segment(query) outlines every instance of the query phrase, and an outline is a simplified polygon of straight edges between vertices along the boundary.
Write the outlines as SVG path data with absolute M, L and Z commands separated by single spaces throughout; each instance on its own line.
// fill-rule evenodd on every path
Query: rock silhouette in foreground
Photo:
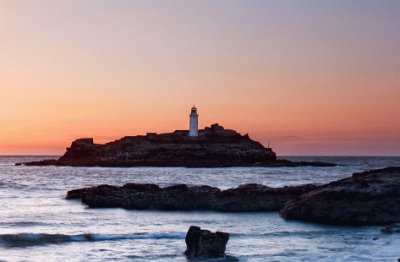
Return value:
M 266 211 L 279 211 L 283 218 L 329 224 L 344 225 L 385 224 L 400 222 L 400 167 L 389 167 L 383 169 L 373 170 L 355 174 L 351 177 L 343 179 L 320 186 L 312 185 L 291 186 L 279 188 L 272 188 L 258 184 L 246 184 L 238 187 L 225 190 L 221 190 L 215 187 L 205 186 L 189 186 L 182 184 L 162 188 L 154 184 L 127 184 L 121 187 L 106 185 L 69 191 L 67 195 L 68 199 L 81 199 L 83 203 L 91 207 L 119 207 L 129 209 L 187 210 L 209 210 L 235 212 Z
M 368 224 L 388 224 L 396 222 L 400 222 L 400 167 L 391 167 L 382 169 L 368 171 L 360 173 L 356 173 L 351 177 L 329 183 L 299 197 L 288 201 L 280 212 L 284 218 L 302 220 L 320 223 L 357 225 Z
M 189 186 L 182 184 L 161 188 L 157 185 L 153 184 L 126 184 L 121 187 L 106 185 L 102 185 L 90 188 L 86 188 L 69 191 L 67 195 L 67 199 L 81 199 L 83 203 L 91 207 L 119 207 L 129 209 L 146 209 L 169 210 L 209 210 L 239 212 L 258 211 L 278 211 L 288 200 L 299 196 L 312 190 L 318 187 L 314 185 L 307 185 L 276 188 L 272 188 L 258 184 L 246 184 L 235 188 L 224 190 L 215 187 L 205 186 Z
M 178 130 L 171 133 L 161 134 L 149 133 L 143 136 L 130 136 L 105 144 L 95 144 L 92 138 L 81 139 L 75 140 L 64 155 L 56 160 L 47 160 L 24 163 L 17 163 L 17 165 L 23 165 L 44 166 L 48 165 L 67 166 L 94 166 L 117 167 L 150 166 L 172 166 L 195 167 L 256 166 L 302 166 L 306 165 L 317 166 L 335 166 L 333 164 L 318 162 L 293 162 L 286 160 L 277 160 L 276 155 L 271 148 L 267 148 L 258 142 L 250 139 L 248 135 L 242 135 L 233 130 L 225 129 L 217 124 L 215 124 L 199 131 L 199 137 L 188 137 L 188 130 Z
M 229 239 L 229 233 L 219 232 L 213 233 L 207 230 L 203 230 L 199 227 L 195 226 L 191 226 L 188 231 L 185 240 L 187 248 L 184 254 L 189 258 L 216 258 L 225 256 L 226 245 Z

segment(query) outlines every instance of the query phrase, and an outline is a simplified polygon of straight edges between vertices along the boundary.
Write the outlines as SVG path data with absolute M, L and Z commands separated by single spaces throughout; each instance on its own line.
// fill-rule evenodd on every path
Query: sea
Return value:
M 163 168 L 141 167 L 128 168 L 72 167 L 44 167 L 14 166 L 19 162 L 47 159 L 50 157 L 0 157 L 0 261 L 188 261 L 183 254 L 185 250 L 185 234 L 192 224 L 208 230 L 229 232 L 230 237 L 226 250 L 226 258 L 209 261 L 396 261 L 400 256 L 400 234 L 381 234 L 381 226 L 368 226 L 354 227 L 322 225 L 298 221 L 288 221 L 281 218 L 277 212 L 263 212 L 233 213 L 206 211 L 199 212 L 161 211 L 144 211 L 109 208 L 88 208 L 78 200 L 65 200 L 66 195 L 69 190 L 103 184 L 120 185 L 127 183 L 154 183 L 165 186 L 181 183 L 192 185 L 210 185 L 225 189 L 248 183 L 259 183 L 273 187 L 311 183 L 321 184 L 350 176 L 355 172 L 391 166 L 400 166 L 400 157 L 283 157 L 294 161 L 320 161 L 336 163 L 337 167 L 272 167 L 196 168 Z

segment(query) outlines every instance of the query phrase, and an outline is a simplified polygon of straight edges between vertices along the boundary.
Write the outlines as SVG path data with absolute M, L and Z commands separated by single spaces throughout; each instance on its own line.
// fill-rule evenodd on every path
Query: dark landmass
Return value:
M 86 188 L 69 191 L 67 195 L 67 199 L 81 199 L 82 202 L 90 207 L 109 207 L 107 208 L 119 207 L 127 209 L 135 209 L 176 210 L 210 210 L 236 212 L 263 211 L 277 211 L 282 208 L 287 201 L 317 188 L 317 186 L 311 185 L 307 185 L 278 188 L 272 188 L 258 184 L 246 184 L 233 189 L 221 190 L 219 188 L 207 186 L 189 186 L 182 184 L 161 188 L 157 185 L 153 184 L 126 184 L 121 187 L 106 185 L 102 185 L 90 188 Z
M 105 144 L 95 144 L 92 138 L 80 139 L 74 141 L 63 156 L 56 160 L 47 160 L 22 163 L 16 165 L 41 166 L 53 165 L 58 166 L 84 166 L 123 167 L 146 166 L 175 167 L 220 167 L 243 166 L 268 166 L 272 167 L 293 166 L 335 166 L 335 164 L 319 162 L 294 162 L 282 159 L 277 159 L 275 152 L 270 148 L 266 148 L 258 142 L 250 139 L 248 135 L 242 135 L 233 130 L 225 129 L 221 126 L 215 124 L 200 131 L 198 137 L 188 137 L 188 130 L 178 130 L 172 133 L 162 134 L 149 133 L 144 136 L 130 136 Z
M 189 186 L 182 184 L 162 188 L 154 184 L 127 184 L 121 187 L 108 185 L 102 185 L 90 188 L 86 188 L 69 191 L 66 199 L 81 199 L 82 202 L 90 207 L 106 207 L 110 208 L 117 207 L 130 209 L 183 210 L 210 210 L 232 212 L 271 211 L 279 211 L 283 218 L 300 220 L 326 224 L 343 225 L 388 224 L 400 222 L 400 166 L 356 173 L 351 177 L 343 179 L 320 186 L 312 185 L 291 186 L 279 188 L 272 188 L 258 184 L 246 184 L 235 188 L 224 190 L 208 186 Z
M 224 232 L 220 232 L 218 231 L 214 233 L 208 230 L 203 230 L 199 227 L 195 226 L 191 226 L 188 231 L 186 235 L 185 240 L 187 248 L 184 254 L 190 259 L 202 259 L 213 258 L 224 257 L 227 243 L 229 239 L 229 234 Z
M 284 218 L 302 220 L 313 222 L 329 224 L 359 225 L 368 224 L 387 224 L 400 222 L 400 167 L 391 167 L 359 173 L 354 173 L 352 177 L 329 183 L 303 195 L 298 198 L 288 201 L 280 212 Z

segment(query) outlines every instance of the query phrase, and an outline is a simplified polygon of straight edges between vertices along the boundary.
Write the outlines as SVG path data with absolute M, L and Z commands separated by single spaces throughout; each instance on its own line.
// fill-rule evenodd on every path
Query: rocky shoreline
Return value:
M 289 201 L 285 205 L 279 212 L 285 219 L 294 219 L 327 224 L 346 225 L 381 224 L 388 224 L 400 222 L 400 167 L 389 167 L 382 169 L 367 171 L 360 173 L 354 173 L 352 177 L 347 178 L 329 183 Z
M 279 159 L 262 163 L 258 162 L 254 163 L 236 162 L 228 162 L 230 161 L 218 162 L 213 161 L 207 162 L 193 162 L 189 163 L 173 162 L 165 161 L 167 162 L 140 161 L 125 163 L 127 162 L 107 162 L 103 161 L 99 162 L 80 162 L 70 161 L 66 162 L 54 159 L 48 159 L 50 160 L 32 161 L 30 162 L 16 163 L 15 166 L 64 166 L 87 167 L 118 167 L 122 168 L 135 167 L 176 167 L 199 168 L 231 167 L 272 167 L 270 168 L 279 167 L 300 167 L 304 166 L 319 167 L 333 167 L 338 164 L 318 161 L 292 161 L 285 159 Z
M 221 190 L 216 187 L 204 186 L 188 186 L 184 184 L 180 184 L 162 188 L 154 184 L 126 184 L 122 187 L 107 185 L 100 185 L 95 187 L 72 190 L 68 192 L 67 199 L 81 199 L 82 202 L 90 207 L 101 208 L 119 207 L 127 209 L 174 210 L 209 210 L 231 212 L 272 211 L 279 211 L 287 201 L 317 188 L 317 186 L 311 185 L 296 186 L 279 188 L 272 188 L 258 184 L 245 184 L 233 189 Z
M 82 203 L 94 208 L 112 208 L 170 210 L 210 210 L 228 212 L 279 211 L 283 218 L 328 224 L 343 225 L 388 224 L 400 222 L 400 167 L 389 167 L 387 168 L 356 173 L 351 177 L 332 182 L 324 185 L 312 185 L 290 186 L 279 188 L 272 188 L 258 184 L 246 184 L 235 188 L 224 190 L 208 186 L 189 186 L 182 184 L 162 188 L 154 184 L 127 184 L 123 186 L 100 185 L 95 187 L 72 190 L 68 192 L 67 199 L 81 199 Z
M 80 166 L 91 167 L 95 166 L 104 167 L 127 167 L 146 166 L 169 167 L 224 167 L 247 166 L 285 167 L 304 166 L 320 166 L 324 167 L 335 166 L 335 164 L 320 162 L 294 162 L 283 159 L 277 159 L 275 152 L 270 148 L 266 148 L 260 143 L 251 139 L 248 135 L 242 135 L 233 130 L 226 129 L 216 123 L 199 131 L 199 137 L 190 137 L 187 130 L 177 130 L 171 133 L 161 134 L 149 133 L 143 136 L 130 136 L 105 144 L 95 144 L 92 138 L 76 139 L 71 145 L 63 156 L 57 159 L 20 163 L 15 165 L 40 166 Z

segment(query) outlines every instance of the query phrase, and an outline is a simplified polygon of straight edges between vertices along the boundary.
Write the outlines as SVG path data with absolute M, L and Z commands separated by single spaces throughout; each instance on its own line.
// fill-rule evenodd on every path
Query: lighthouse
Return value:
M 198 137 L 198 118 L 197 109 L 194 105 L 191 109 L 191 114 L 189 115 L 190 119 L 189 130 L 189 136 L 192 137 Z

